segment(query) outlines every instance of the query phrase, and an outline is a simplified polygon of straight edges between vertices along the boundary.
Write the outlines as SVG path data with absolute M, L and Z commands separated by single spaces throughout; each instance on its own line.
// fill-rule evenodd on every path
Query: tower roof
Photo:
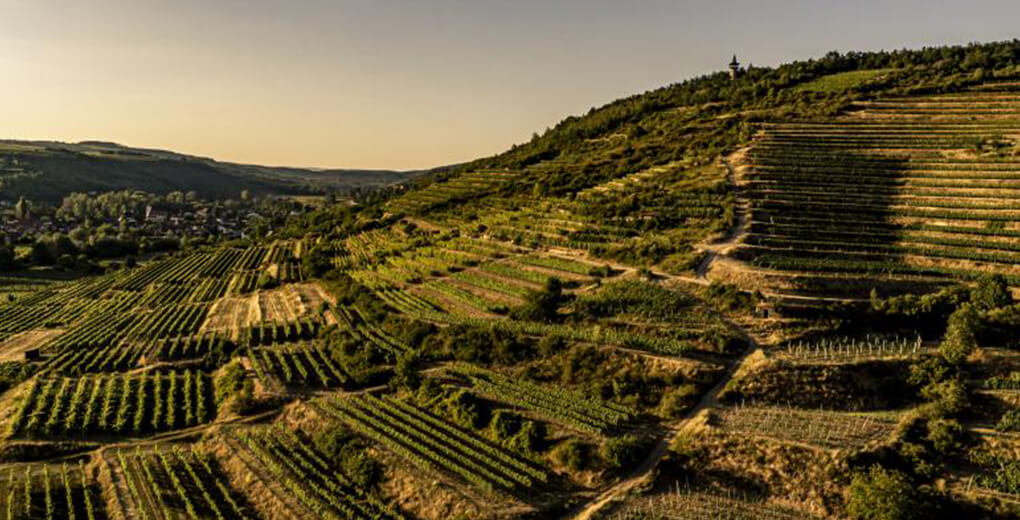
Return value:
M 739 66 L 739 62 L 738 61 L 735 54 L 734 54 L 732 59 L 730 63 L 729 64 L 730 67 L 737 67 Z

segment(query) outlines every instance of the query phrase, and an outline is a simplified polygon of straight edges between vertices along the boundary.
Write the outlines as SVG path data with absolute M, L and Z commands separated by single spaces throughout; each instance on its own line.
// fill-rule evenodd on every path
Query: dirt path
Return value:
M 743 179 L 737 172 L 737 167 L 733 166 L 729 158 L 724 158 L 722 161 L 727 171 L 727 179 L 732 189 L 734 196 L 734 213 L 735 221 L 733 226 L 726 235 L 716 240 L 704 242 L 695 247 L 709 254 L 706 258 L 707 262 L 703 262 L 704 271 L 700 265 L 697 274 L 699 278 L 703 277 L 712 259 L 717 255 L 725 255 L 738 245 L 742 238 L 749 232 L 750 214 L 750 202 L 742 198 L 742 187 Z M 741 156 L 746 152 L 746 148 L 735 152 L 732 156 Z
M 667 453 L 673 440 L 699 422 L 697 418 L 705 411 L 717 405 L 720 394 L 751 354 L 760 348 L 758 339 L 744 328 L 734 325 L 746 337 L 747 347 L 742 354 L 730 362 L 725 373 L 691 410 L 680 421 L 668 425 L 666 433 L 644 460 L 621 481 L 601 493 L 588 503 L 576 509 L 564 518 L 576 520 L 588 520 L 612 502 L 625 496 L 652 476 L 652 471 Z M 737 245 L 748 232 L 750 218 L 749 203 L 740 198 L 741 181 L 735 168 L 728 159 L 723 159 L 729 181 L 734 190 L 736 201 L 734 226 L 725 236 L 695 246 L 707 254 L 696 269 L 694 277 L 673 275 L 665 273 L 654 273 L 659 279 L 680 281 L 701 285 L 711 284 L 707 274 L 715 261 L 726 256 Z M 800 299 L 814 301 L 818 298 L 773 294 L 766 294 L 767 297 Z M 627 268 L 623 266 L 612 266 L 616 268 Z M 740 266 L 745 269 L 750 267 Z
M 679 422 L 668 425 L 667 433 L 656 445 L 643 462 L 621 481 L 598 495 L 592 501 L 567 515 L 564 519 L 581 520 L 588 520 L 613 501 L 623 497 L 635 488 L 642 484 L 652 475 L 652 471 L 666 454 L 673 440 L 696 423 L 696 418 L 704 411 L 717 405 L 720 394 L 750 355 L 760 348 L 758 340 L 741 327 L 748 344 L 744 352 L 730 363 L 725 374 Z

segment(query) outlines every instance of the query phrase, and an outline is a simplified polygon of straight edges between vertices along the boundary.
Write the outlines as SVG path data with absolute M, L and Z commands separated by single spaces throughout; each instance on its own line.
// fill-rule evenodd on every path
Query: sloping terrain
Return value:
M 879 285 L 888 278 L 910 278 L 918 282 L 973 278 L 982 272 L 996 272 L 1016 281 L 1018 256 L 1016 220 L 1020 213 L 1020 118 L 1020 95 L 1007 84 L 996 88 L 942 95 L 881 99 L 853 104 L 846 114 L 831 119 L 766 125 L 754 140 L 750 154 L 749 188 L 745 191 L 752 204 L 751 232 L 740 254 L 756 266 L 835 277 L 856 276 L 858 286 Z M 811 290 L 811 277 L 796 280 L 801 289 Z
M 157 150 L 130 148 L 115 144 L 92 141 L 74 144 L 66 143 L 14 141 L 0 141 L 0 200 L 15 200 L 22 196 L 32 200 L 57 202 L 72 192 L 96 192 L 135 189 L 161 194 L 173 191 L 195 191 L 204 198 L 238 197 L 241 190 L 248 189 L 252 194 L 274 193 L 285 194 L 316 193 L 328 190 L 349 190 L 355 188 L 375 188 L 407 179 L 410 175 L 389 171 L 337 170 L 320 170 L 270 167 L 219 162 L 210 159 Z
M 714 74 L 615 102 L 574 118 L 500 155 L 434 171 L 350 204 L 335 204 L 295 216 L 268 240 L 198 247 L 78 280 L 20 284 L 0 313 L 0 512 L 7 518 L 254 518 L 875 518 L 875 503 L 891 508 L 881 518 L 1016 518 L 1019 506 L 1020 307 L 1014 301 L 1014 155 L 1020 124 L 1020 42 L 891 53 L 853 53 L 728 75 Z M 87 143 L 71 151 L 8 142 L 9 154 L 27 154 L 4 165 L 14 187 L 32 185 L 31 158 L 54 167 L 82 161 L 129 164 L 124 171 L 153 173 L 179 162 L 197 177 L 212 168 L 227 178 L 246 168 L 150 151 L 129 152 L 105 143 Z M 259 169 L 254 178 L 273 187 L 283 173 Z

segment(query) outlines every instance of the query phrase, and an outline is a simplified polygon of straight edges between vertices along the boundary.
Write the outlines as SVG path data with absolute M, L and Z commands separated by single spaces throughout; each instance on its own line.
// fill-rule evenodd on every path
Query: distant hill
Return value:
M 236 197 L 243 188 L 255 194 L 309 194 L 332 190 L 347 191 L 357 188 L 372 188 L 403 181 L 413 177 L 416 173 L 380 170 L 319 169 L 265 166 L 222 162 L 207 158 L 154 149 L 133 148 L 102 141 L 85 141 L 77 143 L 34 141 L 0 140 L 0 200 L 15 200 L 22 196 L 34 200 L 56 202 L 72 192 L 105 191 L 127 189 L 138 189 L 156 193 L 194 190 L 204 197 Z

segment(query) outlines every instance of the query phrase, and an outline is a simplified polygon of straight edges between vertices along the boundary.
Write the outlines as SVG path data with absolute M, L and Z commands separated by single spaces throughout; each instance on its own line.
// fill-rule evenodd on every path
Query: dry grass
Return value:
M 4 362 L 19 361 L 23 359 L 24 353 L 26 351 L 40 346 L 50 339 L 63 333 L 64 329 L 48 329 L 46 330 L 32 330 L 23 332 L 10 337 L 0 344 L 0 363 Z
M 257 300 L 257 295 L 243 297 L 229 297 L 218 300 L 210 308 L 207 319 L 200 328 L 200 333 L 211 332 L 226 332 L 236 337 L 240 330 L 252 322 L 252 315 L 258 311 Z
M 731 434 L 765 437 L 783 442 L 789 442 L 829 449 L 852 449 L 883 442 L 889 439 L 896 427 L 896 421 L 888 417 L 864 414 L 856 414 L 816 410 L 805 410 L 781 407 L 737 406 L 716 410 L 713 414 L 714 424 Z

